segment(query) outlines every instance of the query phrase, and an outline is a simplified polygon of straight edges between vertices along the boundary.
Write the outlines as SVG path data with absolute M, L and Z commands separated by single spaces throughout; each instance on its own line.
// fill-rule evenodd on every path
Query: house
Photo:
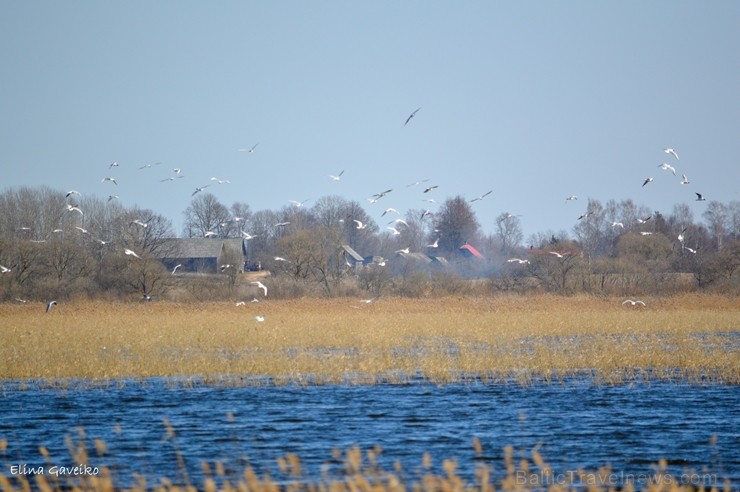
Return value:
M 459 248 L 459 252 L 466 258 L 476 258 L 483 259 L 483 255 L 475 248 L 469 244 L 464 244 Z
M 435 266 L 444 267 L 448 267 L 449 263 L 447 259 L 443 257 L 439 256 L 430 256 L 432 262 Z
M 178 272 L 218 273 L 224 270 L 225 265 L 231 265 L 239 273 L 244 272 L 247 255 L 247 241 L 239 238 L 222 239 L 218 238 L 173 238 L 167 240 L 163 247 L 160 259 L 168 270 L 172 270 L 179 264 Z
M 418 266 L 427 269 L 443 269 L 449 266 L 449 263 L 446 258 L 439 256 L 434 256 L 419 252 L 415 252 L 411 253 L 407 253 L 396 255 L 395 259 L 402 259 L 408 262 L 413 262 Z
M 372 256 L 367 256 L 363 258 L 363 265 L 366 266 L 372 265 L 385 266 L 386 264 L 386 259 L 381 256 L 374 255 Z
M 432 257 L 420 252 L 415 252 L 413 253 L 404 253 L 400 255 L 397 255 L 397 257 L 401 257 L 407 260 L 407 261 L 411 261 L 415 262 L 420 265 L 426 266 L 432 263 Z
M 352 248 L 348 245 L 342 245 L 343 254 L 345 261 L 349 266 L 356 269 L 358 265 L 362 265 L 364 262 L 364 258 Z

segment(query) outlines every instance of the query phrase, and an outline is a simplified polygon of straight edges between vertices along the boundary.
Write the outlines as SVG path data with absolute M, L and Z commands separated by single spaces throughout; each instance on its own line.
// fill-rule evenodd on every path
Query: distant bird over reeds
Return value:
M 45 312 L 48 313 L 49 313 L 53 306 L 57 305 L 57 301 L 55 300 L 54 300 L 47 302 Z
M 264 296 L 267 297 L 267 288 L 264 284 L 259 281 L 254 281 L 249 283 L 252 285 L 254 285 L 263 290 Z
M 623 304 L 621 305 L 629 304 L 632 306 L 638 306 L 636 305 L 646 306 L 645 302 L 641 301 L 643 300 L 637 300 L 627 299 L 621 303 Z

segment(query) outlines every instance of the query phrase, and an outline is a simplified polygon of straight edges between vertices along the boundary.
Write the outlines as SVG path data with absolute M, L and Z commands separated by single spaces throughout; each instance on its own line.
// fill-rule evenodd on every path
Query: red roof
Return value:
M 476 249 L 471 245 L 470 244 L 466 244 L 462 246 L 459 249 L 470 254 L 475 257 L 479 258 L 483 258 L 483 255 Z

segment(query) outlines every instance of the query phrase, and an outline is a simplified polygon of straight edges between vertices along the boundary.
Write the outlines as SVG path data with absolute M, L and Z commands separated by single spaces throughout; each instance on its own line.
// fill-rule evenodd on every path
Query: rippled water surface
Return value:
M 378 444 L 382 447 L 381 465 L 389 471 L 398 460 L 407 471 L 419 470 L 423 453 L 429 453 L 438 471 L 443 459 L 457 459 L 460 473 L 472 479 L 475 463 L 490 462 L 496 474 L 502 471 L 505 445 L 527 452 L 539 444 L 543 457 L 557 470 L 595 469 L 607 463 L 619 474 L 646 474 L 660 458 L 667 458 L 672 471 L 678 474 L 691 469 L 705 474 L 704 478 L 731 478 L 734 490 L 740 486 L 740 393 L 736 387 L 719 385 L 699 386 L 662 383 L 599 387 L 587 381 L 574 381 L 561 385 L 536 384 L 529 387 L 499 384 L 456 384 L 436 386 L 420 382 L 405 385 L 218 388 L 209 386 L 187 388 L 158 380 L 100 389 L 49 390 L 43 389 L 19 390 L 8 384 L 0 398 L 0 439 L 8 440 L 8 447 L 0 456 L 6 476 L 13 465 L 44 466 L 38 446 L 49 448 L 51 465 L 70 466 L 72 462 L 64 437 L 77 437 L 77 427 L 84 427 L 89 444 L 97 437 L 105 441 L 109 450 L 100 458 L 91 450 L 90 464 L 112 466 L 120 483 L 131 483 L 134 472 L 156 480 L 160 477 L 185 480 L 175 454 L 184 456 L 189 478 L 198 483 L 202 462 L 223 461 L 228 472 L 240 474 L 246 465 L 280 478 L 276 458 L 289 451 L 300 457 L 305 475 L 317 477 L 342 466 L 332 459 L 333 448 L 345 449 L 357 445 L 366 450 Z M 169 419 L 176 433 L 176 440 L 166 438 L 164 419 Z M 474 436 L 483 444 L 483 455 L 476 455 L 471 443 Z

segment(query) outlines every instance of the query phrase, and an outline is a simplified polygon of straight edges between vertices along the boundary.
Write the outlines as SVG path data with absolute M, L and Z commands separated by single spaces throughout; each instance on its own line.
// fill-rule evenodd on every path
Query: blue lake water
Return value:
M 740 392 L 736 386 L 718 385 L 701 386 L 658 382 L 618 386 L 598 386 L 587 380 L 574 380 L 564 384 L 534 384 L 526 388 L 515 385 L 474 383 L 437 386 L 422 382 L 400 385 L 344 386 L 314 386 L 186 387 L 159 379 L 99 389 L 16 389 L 14 384 L 6 384 L 0 398 L 0 438 L 9 441 L 6 451 L 0 451 L 1 472 L 10 475 L 25 467 L 73 466 L 65 437 L 78 437 L 77 428 L 83 427 L 89 444 L 98 437 L 106 442 L 108 451 L 100 457 L 91 449 L 89 464 L 112 467 L 120 484 L 133 484 L 135 472 L 155 482 L 165 476 L 177 482 L 185 480 L 176 452 L 184 458 L 189 481 L 201 482 L 201 462 L 223 461 L 228 474 L 238 477 L 247 465 L 278 480 L 282 477 L 275 458 L 291 452 L 301 458 L 303 476 L 316 477 L 341 472 L 342 461 L 332 458 L 332 450 L 358 446 L 365 451 L 378 444 L 382 449 L 380 464 L 388 471 L 399 461 L 410 479 L 420 469 L 424 452 L 431 454 L 434 470 L 440 473 L 443 459 L 457 459 L 459 473 L 472 481 L 476 464 L 487 463 L 493 467 L 495 477 L 503 472 L 504 446 L 513 445 L 517 457 L 527 455 L 536 445 L 547 462 L 560 473 L 583 468 L 592 470 L 609 463 L 618 479 L 631 476 L 638 480 L 653 471 L 652 465 L 662 458 L 668 459 L 670 472 L 677 478 L 700 480 L 706 485 L 729 478 L 735 490 L 740 488 Z M 170 420 L 177 438 L 167 439 L 164 418 Z M 477 454 L 471 444 L 474 436 L 483 444 L 483 454 Z M 46 461 L 39 453 L 39 445 L 48 448 L 51 457 Z

